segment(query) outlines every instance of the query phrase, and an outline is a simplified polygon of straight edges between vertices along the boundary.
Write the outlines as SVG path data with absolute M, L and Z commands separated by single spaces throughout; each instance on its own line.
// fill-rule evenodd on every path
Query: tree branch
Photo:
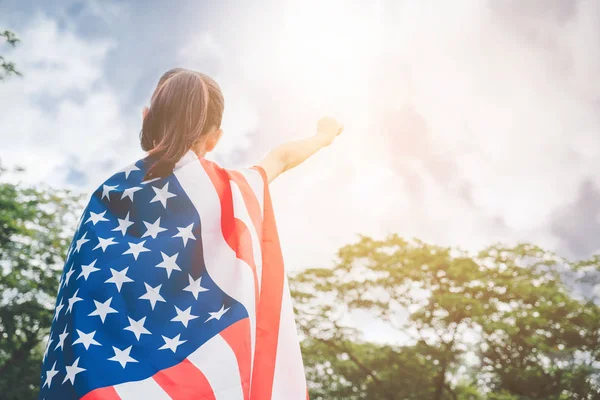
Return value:
M 367 367 L 353 354 L 344 346 L 339 346 L 335 344 L 320 338 L 315 338 L 325 344 L 329 347 L 334 349 L 340 352 L 344 352 L 348 354 L 349 359 L 362 371 L 371 378 L 386 396 L 386 398 L 390 400 L 394 400 L 394 396 L 389 394 L 384 386 L 383 382 L 377 377 L 371 369 Z

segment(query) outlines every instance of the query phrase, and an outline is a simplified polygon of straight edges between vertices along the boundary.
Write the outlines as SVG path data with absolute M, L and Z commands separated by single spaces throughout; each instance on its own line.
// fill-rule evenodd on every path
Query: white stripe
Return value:
M 200 215 L 202 240 L 206 269 L 211 278 L 221 290 L 244 306 L 249 315 L 251 343 L 251 370 L 253 363 L 256 335 L 256 313 L 254 275 L 250 266 L 242 260 L 238 259 L 235 253 L 225 240 L 221 228 L 221 205 L 218 195 L 212 182 L 200 162 L 192 162 L 175 171 L 175 175 L 183 189 Z
M 188 360 L 202 372 L 206 378 L 214 392 L 216 400 L 240 400 L 244 398 L 239 369 L 235 355 L 229 344 L 225 341 L 221 335 L 218 334 L 200 346 L 200 348 L 188 356 Z
M 199 160 L 198 159 L 198 157 L 192 150 L 188 150 L 182 157 L 174 166 L 174 170 L 176 170 L 180 168 L 188 163 Z
M 240 188 L 232 179 L 230 182 L 233 200 L 234 216 L 243 222 L 247 227 L 250 233 L 252 243 L 253 257 L 256 267 L 258 286 L 258 293 L 260 294 L 262 271 L 262 253 L 261 244 L 259 240 L 255 226 L 250 216 Z M 260 222 L 262 228 L 262 218 Z
M 263 178 L 260 172 L 254 169 L 243 169 L 239 171 L 244 175 L 244 176 L 255 195 L 258 201 L 260 207 L 262 219 L 264 218 L 264 183 Z
M 306 382 L 301 351 L 298 338 L 290 292 L 286 275 L 284 281 L 283 296 L 281 310 L 281 315 L 278 340 L 273 384 L 272 399 L 300 400 L 306 400 Z
M 171 398 L 153 378 L 148 378 L 141 381 L 129 382 L 113 386 L 114 388 L 122 400 L 137 400 L 141 399 L 164 400 L 171 400 Z

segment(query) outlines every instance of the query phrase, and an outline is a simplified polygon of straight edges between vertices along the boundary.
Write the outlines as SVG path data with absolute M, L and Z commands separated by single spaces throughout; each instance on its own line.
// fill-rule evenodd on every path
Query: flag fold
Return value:
M 143 181 L 148 165 L 147 160 L 140 160 L 113 175 L 94 192 L 82 216 L 68 253 L 58 292 L 54 317 L 42 367 L 39 399 L 49 400 L 152 399 L 282 400 L 307 399 L 307 389 L 294 316 L 266 175 L 260 167 L 237 170 L 225 169 L 189 151 L 177 164 L 169 177 Z

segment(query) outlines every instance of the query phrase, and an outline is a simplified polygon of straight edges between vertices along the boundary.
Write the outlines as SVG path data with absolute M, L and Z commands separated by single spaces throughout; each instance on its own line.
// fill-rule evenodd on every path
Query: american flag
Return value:
M 142 181 L 148 166 L 146 160 L 140 160 L 113 175 L 93 193 L 81 219 L 68 253 L 57 296 L 54 317 L 42 367 L 39 399 L 47 400 L 180 399 L 282 400 L 307 399 L 307 388 L 289 291 L 265 173 L 260 167 L 238 170 L 224 169 L 190 151 L 182 158 L 168 177 Z

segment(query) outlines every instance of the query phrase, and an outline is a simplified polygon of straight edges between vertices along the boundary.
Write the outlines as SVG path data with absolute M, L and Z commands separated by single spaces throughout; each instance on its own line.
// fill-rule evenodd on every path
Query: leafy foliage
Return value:
M 12 74 L 16 75 L 21 76 L 21 73 L 16 69 L 16 65 L 12 62 L 7 60 L 4 56 L 0 55 L 0 81 Z M 8 30 L 3 30 L 5 31 L 0 31 L 0 39 L 10 46 L 15 47 L 20 40 L 16 35 L 16 34 Z
M 339 250 L 339 262 L 333 269 L 317 268 L 304 271 L 296 276 L 292 284 L 298 311 L 300 328 L 305 338 L 304 349 L 312 399 L 519 399 L 600 399 L 600 308 L 591 300 L 578 299 L 562 282 L 561 273 L 575 268 L 565 261 L 535 246 L 524 245 L 508 248 L 497 245 L 475 254 L 392 236 L 380 242 L 366 237 Z M 396 343 L 379 344 L 364 342 L 358 329 L 351 328 L 349 322 L 366 316 L 387 326 L 387 330 L 398 333 Z
M 44 350 L 42 342 L 49 332 L 53 313 L 55 297 L 58 289 L 58 279 L 69 242 L 67 234 L 75 226 L 74 210 L 78 210 L 78 199 L 67 192 L 27 187 L 6 183 L 0 183 L 0 391 L 2 399 L 35 399 L 38 391 L 40 368 Z

